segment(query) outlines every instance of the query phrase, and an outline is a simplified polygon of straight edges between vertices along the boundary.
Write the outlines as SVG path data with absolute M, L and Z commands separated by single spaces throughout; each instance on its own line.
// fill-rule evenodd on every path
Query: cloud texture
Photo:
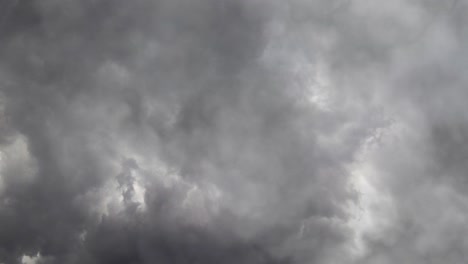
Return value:
M 462 1 L 410 0 L 381 1 L 371 0 L 138 0 L 11 0 L 0 3 L 0 263 L 123 263 L 127 264 L 160 263 L 332 264 L 337 263 L 464 263 L 467 259 L 468 185 L 467 181 L 468 133 L 466 74 L 468 49 L 463 44 L 468 40 L 466 15 L 468 5 Z

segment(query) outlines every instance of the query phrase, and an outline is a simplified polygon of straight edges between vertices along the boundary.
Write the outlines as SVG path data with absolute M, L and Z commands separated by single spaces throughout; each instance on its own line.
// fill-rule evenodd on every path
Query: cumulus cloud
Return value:
M 99 0 L 34 1 L 12 0 L 1 4 L 0 17 L 0 263 L 396 263 L 460 263 L 466 260 L 466 149 L 464 49 L 466 4 L 461 1 L 292 0 L 288 1 L 244 0 L 153 0 L 119 1 Z

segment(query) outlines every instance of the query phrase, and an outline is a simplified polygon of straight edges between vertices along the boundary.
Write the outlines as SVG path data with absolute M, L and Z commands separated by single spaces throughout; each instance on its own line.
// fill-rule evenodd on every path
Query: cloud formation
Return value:
M 287 1 L 248 0 L 146 0 L 124 1 L 96 0 L 36 1 L 12 0 L 1 4 L 0 19 L 0 263 L 307 263 L 463 263 L 466 257 L 466 150 L 467 130 L 465 111 L 465 12 L 468 6 L 462 1 L 291 0 Z

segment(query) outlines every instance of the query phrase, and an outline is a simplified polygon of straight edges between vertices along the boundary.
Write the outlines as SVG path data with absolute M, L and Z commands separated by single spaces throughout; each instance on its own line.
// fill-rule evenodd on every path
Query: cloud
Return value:
M 465 165 L 464 56 L 463 2 L 441 3 L 434 1 L 321 1 L 208 0 L 64 1 L 21 1 L 11 2 L 0 25 L 0 262 L 9 263 L 394 263 L 463 262 L 465 208 L 464 179 Z

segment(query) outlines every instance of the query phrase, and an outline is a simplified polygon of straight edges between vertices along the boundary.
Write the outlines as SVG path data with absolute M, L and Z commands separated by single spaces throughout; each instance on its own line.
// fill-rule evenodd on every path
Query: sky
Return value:
M 468 259 L 468 45 L 468 2 L 459 0 L 140 0 L 0 0 L 0 264 L 288 264 L 411 264 L 466 263 Z

